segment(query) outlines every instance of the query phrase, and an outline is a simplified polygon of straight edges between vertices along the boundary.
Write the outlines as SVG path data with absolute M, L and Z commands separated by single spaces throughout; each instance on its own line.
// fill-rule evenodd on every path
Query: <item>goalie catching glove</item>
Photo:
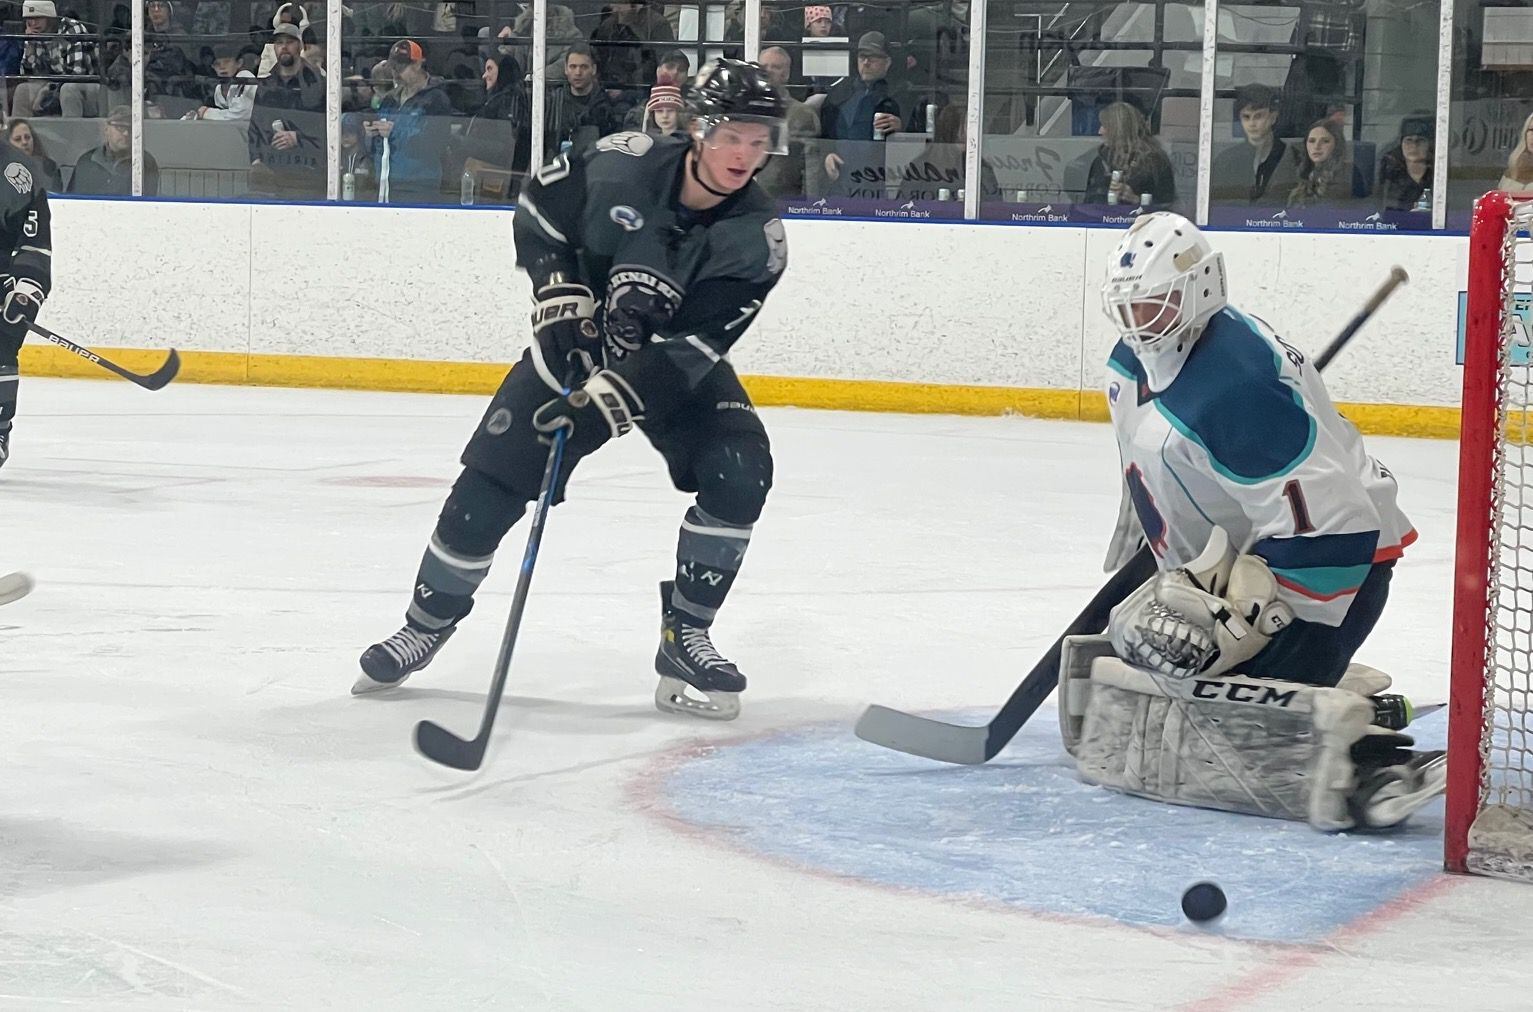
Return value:
M 1238 555 L 1230 548 L 1228 533 L 1215 526 L 1203 554 L 1185 567 L 1150 578 L 1112 611 L 1107 632 L 1116 655 L 1134 666 L 1178 678 L 1219 675 L 1231 671 L 1260 652 L 1272 637 L 1292 623 L 1293 611 L 1276 597 L 1277 584 L 1265 561 L 1253 555 Z

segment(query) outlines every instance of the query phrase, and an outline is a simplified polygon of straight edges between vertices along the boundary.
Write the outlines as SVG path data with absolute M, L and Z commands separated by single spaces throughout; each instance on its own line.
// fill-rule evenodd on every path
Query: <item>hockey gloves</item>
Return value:
M 30 324 L 36 320 L 41 305 L 45 297 L 45 292 L 35 281 L 24 277 L 4 276 L 0 281 L 0 335 L 18 344 L 26 336 Z
M 631 430 L 636 422 L 643 420 L 643 403 L 625 380 L 612 371 L 604 370 L 592 377 L 581 388 L 546 402 L 533 413 L 532 423 L 543 442 L 549 442 L 553 434 L 562 428 L 568 430 L 566 451 L 576 458 L 591 453 L 609 439 L 620 436 Z
M 556 280 L 537 290 L 531 320 L 534 342 L 531 350 L 535 368 L 546 385 L 556 392 L 584 381 L 599 366 L 602 347 L 595 321 L 595 304 L 592 291 L 584 285 Z

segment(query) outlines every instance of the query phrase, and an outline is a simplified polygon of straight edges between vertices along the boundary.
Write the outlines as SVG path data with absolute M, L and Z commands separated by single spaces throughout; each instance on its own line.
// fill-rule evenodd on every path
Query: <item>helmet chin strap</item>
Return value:
M 712 195 L 722 198 L 727 198 L 734 195 L 734 191 L 722 191 L 714 188 L 702 178 L 699 170 L 701 141 L 695 143 L 689 159 L 691 175 L 695 181 Z

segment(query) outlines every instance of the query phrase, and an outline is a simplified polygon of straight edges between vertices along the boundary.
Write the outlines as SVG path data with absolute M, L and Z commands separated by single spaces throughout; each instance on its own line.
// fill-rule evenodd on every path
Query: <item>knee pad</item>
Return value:
M 457 480 L 439 516 L 436 532 L 444 544 L 454 550 L 473 556 L 492 555 L 510 528 L 525 512 L 528 497 L 496 482 L 475 468 L 465 468 Z
M 697 483 L 697 502 L 699 507 L 710 515 L 731 524 L 751 525 L 759 518 L 772 485 L 773 464 L 768 438 L 762 433 L 739 433 L 716 440 L 699 452 L 693 459 L 692 470 Z

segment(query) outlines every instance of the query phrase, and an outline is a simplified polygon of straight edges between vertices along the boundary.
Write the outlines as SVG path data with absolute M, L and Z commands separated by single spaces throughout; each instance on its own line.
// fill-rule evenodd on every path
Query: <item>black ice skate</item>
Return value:
M 359 659 L 364 675 L 354 683 L 351 691 L 354 696 L 395 687 L 401 684 L 413 673 L 427 666 L 441 647 L 456 629 L 454 625 L 435 632 L 422 631 L 408 624 L 385 640 L 368 648 Z
M 734 719 L 739 713 L 739 693 L 746 688 L 746 679 L 733 664 L 720 655 L 712 643 L 707 627 L 686 624 L 672 606 L 673 581 L 661 583 L 662 603 L 662 623 L 661 640 L 656 659 L 656 670 L 660 677 L 655 696 L 656 705 L 660 710 L 718 720 Z
M 1409 735 L 1374 731 L 1354 745 L 1352 751 L 1357 768 L 1358 785 L 1349 797 L 1348 806 L 1359 830 L 1374 830 L 1388 828 L 1399 824 L 1444 791 L 1446 782 L 1446 754 L 1439 750 L 1411 750 L 1414 741 Z
M 0 430 L 0 467 L 3 467 L 9 456 L 9 442 L 11 434 L 11 430 L 8 426 L 5 430 Z

